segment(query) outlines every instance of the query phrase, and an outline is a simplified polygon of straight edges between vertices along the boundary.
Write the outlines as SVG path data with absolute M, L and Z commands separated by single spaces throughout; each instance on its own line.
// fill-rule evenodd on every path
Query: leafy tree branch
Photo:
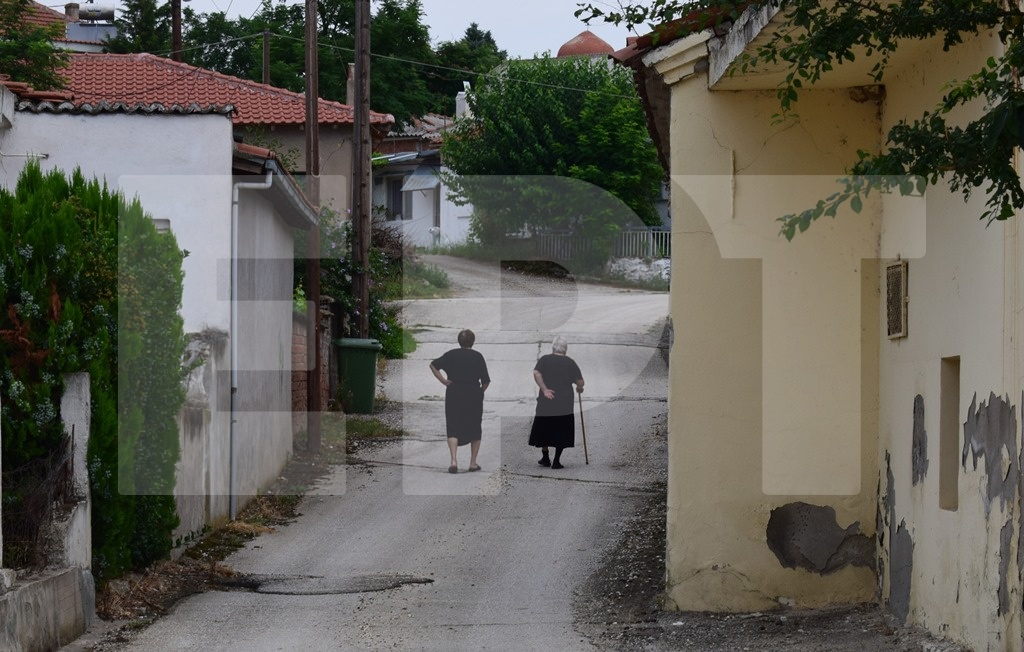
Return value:
M 602 20 L 631 27 L 644 25 L 658 37 L 672 21 L 687 23 L 693 32 L 736 20 L 746 8 L 776 8 L 786 17 L 765 42 L 739 57 L 732 72 L 736 74 L 763 67 L 782 67 L 786 72 L 776 91 L 781 110 L 776 119 L 791 118 L 801 90 L 813 85 L 839 65 L 865 58 L 871 63 L 870 78 L 881 84 L 894 52 L 906 42 L 937 39 L 945 51 L 994 29 L 1003 47 L 1002 55 L 989 58 L 977 72 L 963 79 L 949 81 L 939 104 L 919 117 L 899 121 L 888 132 L 881 152 L 860 151 L 848 171 L 851 177 L 841 181 L 843 189 L 804 212 L 780 217 L 782 235 L 790 239 L 822 216 L 834 217 L 839 204 L 849 202 L 856 211 L 869 191 L 921 192 L 919 178 L 931 186 L 943 181 L 966 198 L 980 188 L 988 196 L 981 219 L 988 221 L 1012 218 L 1024 205 L 1024 194 L 1012 157 L 1024 139 L 1024 100 L 1019 73 L 1024 61 L 1024 13 L 1017 4 L 996 0 L 901 0 L 896 2 L 849 0 L 821 3 L 816 0 L 771 0 L 737 4 L 720 0 L 681 2 L 674 0 L 628 1 L 612 12 L 599 3 L 582 3 L 576 14 L 586 20 Z M 951 112 L 967 105 L 981 107 L 980 116 L 962 125 L 952 120 Z

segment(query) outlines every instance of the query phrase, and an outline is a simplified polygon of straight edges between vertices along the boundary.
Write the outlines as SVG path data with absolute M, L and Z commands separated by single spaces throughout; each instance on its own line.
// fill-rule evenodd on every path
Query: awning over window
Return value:
M 408 191 L 429 190 L 438 187 L 440 181 L 436 171 L 432 166 L 422 165 L 416 168 L 411 175 L 407 177 L 401 189 L 404 192 Z

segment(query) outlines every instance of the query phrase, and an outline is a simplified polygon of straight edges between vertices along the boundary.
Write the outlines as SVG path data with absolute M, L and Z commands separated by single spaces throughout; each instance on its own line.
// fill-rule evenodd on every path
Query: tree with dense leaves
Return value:
M 28 22 L 30 3 L 25 0 L 0 0 L 0 72 L 15 81 L 27 83 L 38 89 L 62 89 L 67 84 L 60 71 L 67 67 L 67 56 L 53 45 L 53 41 L 65 38 L 64 24 L 41 26 Z
M 722 0 L 651 0 L 626 2 L 610 12 L 604 3 L 582 3 L 576 14 L 587 21 L 597 19 L 632 27 L 646 24 L 657 36 L 659 27 L 686 15 L 705 28 L 736 19 L 745 10 L 772 6 L 785 14 L 785 29 L 772 32 L 756 50 L 738 61 L 740 71 L 766 64 L 784 64 L 788 72 L 776 91 L 782 108 L 779 118 L 785 119 L 798 100 L 800 89 L 814 84 L 836 66 L 860 57 L 870 57 L 874 81 L 881 82 L 894 51 L 905 42 L 938 38 L 947 51 L 986 31 L 994 31 L 1003 45 L 1000 54 L 988 58 L 976 73 L 947 83 L 942 102 L 919 117 L 900 121 L 888 131 L 883 152 L 861 152 L 851 165 L 843 189 L 802 213 L 781 217 L 783 235 L 790 238 L 822 216 L 833 216 L 846 201 L 857 212 L 862 205 L 862 197 L 873 190 L 893 190 L 905 195 L 922 192 L 925 187 L 943 181 L 966 197 L 983 186 L 988 197 L 982 220 L 1006 220 L 1024 207 L 1024 191 L 1012 157 L 1024 141 L 1024 90 L 1019 79 L 1024 62 L 1024 12 L 1018 4 L 994 0 L 968 0 L 952 2 L 922 2 L 918 0 L 838 0 L 826 4 L 813 0 L 764 0 L 739 4 Z M 954 122 L 952 115 L 966 105 L 983 105 L 983 115 L 962 125 Z
M 250 18 L 228 19 L 222 14 L 196 14 L 185 10 L 185 59 L 194 65 L 257 81 L 262 79 L 262 32 L 270 31 L 270 84 L 298 92 L 304 91 L 305 9 L 303 5 L 287 5 L 264 0 L 259 11 Z M 371 21 L 371 101 L 374 110 L 394 114 L 399 121 L 426 113 L 439 102 L 427 86 L 424 71 L 431 70 L 435 60 L 427 27 L 422 23 L 423 11 L 419 0 L 380 0 Z M 319 83 L 320 97 L 345 102 L 348 65 L 354 61 L 354 0 L 318 4 Z
M 546 57 L 534 60 L 510 60 L 499 74 L 487 77 L 467 97 L 472 114 L 459 122 L 444 142 L 442 152 L 447 165 L 454 173 L 447 180 L 460 199 L 474 205 L 473 235 L 484 244 L 499 243 L 506 234 L 552 228 L 582 230 L 606 243 L 630 219 L 652 225 L 660 222 L 655 208 L 664 174 L 646 128 L 645 115 L 628 70 L 608 65 L 607 60 L 581 57 L 555 59 Z M 618 199 L 610 202 L 606 192 L 591 192 L 598 187 Z
M 469 82 L 472 86 L 476 85 L 481 74 L 490 73 L 508 58 L 507 51 L 499 49 L 490 32 L 482 30 L 474 21 L 466 30 L 463 38 L 457 41 L 442 42 L 435 51 L 438 68 L 427 71 L 427 84 L 430 91 L 443 100 L 436 110 L 447 115 L 453 115 L 456 94 L 464 89 L 463 82 Z
M 134 53 L 145 52 L 166 55 L 171 51 L 171 19 L 169 3 L 158 4 L 157 0 L 124 0 L 119 16 L 115 21 L 117 35 L 106 42 L 107 51 L 118 53 Z

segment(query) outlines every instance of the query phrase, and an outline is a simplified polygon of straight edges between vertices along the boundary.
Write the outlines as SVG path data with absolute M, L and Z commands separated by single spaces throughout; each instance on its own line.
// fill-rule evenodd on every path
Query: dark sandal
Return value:
M 480 471 L 481 467 L 478 465 L 476 466 L 470 466 L 468 469 L 469 472 L 473 472 Z
M 457 473 L 458 469 L 457 465 L 453 465 L 448 468 L 448 472 L 452 474 L 453 474 Z

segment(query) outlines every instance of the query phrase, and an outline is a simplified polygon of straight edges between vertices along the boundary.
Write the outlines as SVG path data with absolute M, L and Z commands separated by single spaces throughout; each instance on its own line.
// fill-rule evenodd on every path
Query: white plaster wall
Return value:
M 401 220 L 405 242 L 418 246 L 430 247 L 434 245 L 434 237 L 430 230 L 434 225 L 434 197 L 438 189 L 409 191 L 412 217 L 408 219 Z
M 228 329 L 228 302 L 218 300 L 217 289 L 227 281 L 217 271 L 217 260 L 227 256 L 230 230 L 232 133 L 230 117 L 218 115 L 167 116 L 108 114 L 94 116 L 16 112 L 14 129 L 0 132 L 0 148 L 6 155 L 0 171 L 0 183 L 12 188 L 27 160 L 22 154 L 40 155 L 42 170 L 60 169 L 68 173 L 79 167 L 87 177 L 96 177 L 123 191 L 128 199 L 138 194 L 144 209 L 157 219 L 168 219 L 180 247 L 191 253 L 184 261 L 185 279 L 182 312 L 187 333 L 208 328 Z
M 238 358 L 233 362 L 239 374 L 235 431 L 238 475 L 237 494 L 250 497 L 274 481 L 292 452 L 291 386 L 293 230 L 280 219 L 266 197 L 267 191 L 243 190 L 241 195 L 242 209 L 239 216 L 239 258 L 260 260 L 253 270 L 239 272 L 240 300 L 238 306 Z
M 987 492 L 983 461 L 976 472 L 969 454 L 965 467 L 959 464 L 960 448 L 964 443 L 963 425 L 973 398 L 987 402 L 991 391 L 1017 407 L 1017 451 L 1021 424 L 1021 403 L 1019 294 L 1022 252 L 1015 222 L 987 226 L 977 218 L 984 212 L 982 193 L 968 201 L 942 187 L 927 192 L 926 248 L 903 256 L 909 259 L 909 336 L 903 340 L 882 340 L 880 370 L 880 455 L 890 454 L 895 496 L 893 528 L 904 520 L 913 542 L 909 619 L 938 633 L 967 643 L 974 649 L 1021 650 L 1020 583 L 1016 562 L 1010 563 L 1006 580 L 1011 591 L 1011 614 L 998 615 L 1000 529 L 1009 519 L 1019 533 L 1018 500 L 1005 512 L 997 499 L 986 518 L 983 497 Z M 919 62 L 889 76 L 883 122 L 886 129 L 901 117 L 918 116 L 939 102 L 944 82 L 976 72 L 987 56 L 999 54 L 998 40 L 988 33 L 980 39 L 945 54 L 937 47 L 921 55 Z M 941 358 L 960 355 L 959 431 L 958 435 L 959 504 L 956 511 L 939 509 L 939 423 Z M 913 487 L 911 480 L 911 440 L 914 397 L 923 396 L 929 467 L 923 482 Z M 880 578 L 884 599 L 894 590 L 886 572 Z M 886 470 L 883 457 L 880 471 L 884 493 Z M 887 539 L 882 558 L 890 552 Z M 901 217 L 897 211 L 886 220 Z M 884 334 L 883 320 L 877 328 Z
M 877 393 L 876 379 L 862 369 L 874 370 L 876 307 L 877 277 L 865 271 L 865 261 L 877 257 L 879 226 L 875 210 L 821 222 L 789 244 L 779 237 L 777 216 L 813 206 L 858 148 L 878 141 L 877 105 L 852 102 L 844 91 L 806 92 L 800 97 L 799 122 L 772 125 L 778 106 L 773 92 L 709 92 L 701 74 L 673 86 L 671 115 L 674 270 L 670 304 L 675 331 L 670 368 L 668 536 L 668 595 L 679 609 L 754 610 L 787 604 L 806 606 L 871 600 L 875 576 L 868 568 L 848 567 L 829 575 L 784 568 L 766 544 L 766 528 L 772 508 L 800 501 L 834 508 L 841 528 L 858 521 L 861 534 L 874 536 Z
M 470 220 L 473 210 L 472 205 L 456 205 L 449 196 L 449 191 L 443 183 L 438 187 L 441 194 L 440 220 L 441 224 L 441 245 L 465 243 L 469 236 Z M 442 172 L 448 169 L 442 166 Z
M 72 509 L 66 525 L 64 540 L 64 564 L 91 570 L 92 552 L 91 503 L 87 458 L 88 446 L 91 431 L 90 388 L 90 376 L 86 373 L 73 373 L 65 375 L 65 390 L 61 400 L 60 412 L 65 433 L 72 437 L 73 482 L 74 492 L 81 499 Z
M 192 369 L 185 381 L 186 398 L 184 406 L 178 416 L 180 455 L 176 470 L 175 497 L 180 523 L 173 536 L 186 540 L 202 532 L 205 526 L 226 520 L 229 516 L 230 432 L 230 385 L 228 375 L 230 368 L 229 338 L 227 332 L 207 331 L 201 334 L 193 334 L 187 352 L 189 366 L 202 359 L 203 363 Z

